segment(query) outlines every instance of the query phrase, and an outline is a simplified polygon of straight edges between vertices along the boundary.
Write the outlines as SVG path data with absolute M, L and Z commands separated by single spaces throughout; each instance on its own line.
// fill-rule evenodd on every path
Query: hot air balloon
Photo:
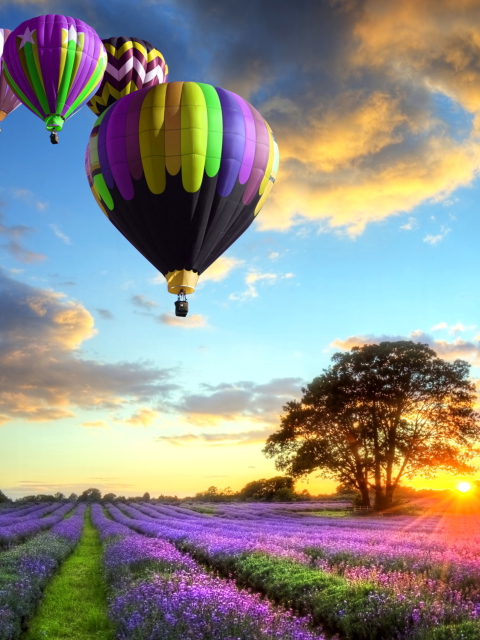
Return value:
M 0 123 L 13 111 L 18 107 L 21 103 L 15 95 L 8 85 L 0 67 Z M 5 41 L 12 31 L 7 29 L 0 29 L 0 61 L 2 57 Z
M 3 71 L 8 83 L 16 95 L 32 112 L 45 121 L 47 130 L 51 132 L 50 140 L 55 144 L 59 141 L 57 132 L 61 130 L 66 119 L 71 116 L 100 84 L 106 67 L 107 55 L 100 38 L 92 28 L 80 20 L 60 15 L 49 14 L 25 21 L 12 32 L 5 44 L 3 59 Z
M 168 77 L 168 67 L 162 54 L 149 42 L 132 37 L 114 37 L 102 40 L 107 52 L 108 59 L 107 66 L 102 82 L 96 93 L 86 105 L 98 116 L 109 106 L 118 99 L 142 88 L 148 88 L 167 81 Z
M 266 200 L 275 180 L 279 162 L 278 148 L 270 127 L 254 107 L 232 92 L 206 84 L 191 82 L 172 82 L 137 91 L 116 102 L 99 117 L 92 131 L 86 156 L 86 172 L 95 199 L 109 219 L 134 247 L 165 276 L 169 292 L 180 296 L 176 303 L 176 315 L 186 316 L 188 308 L 185 295 L 194 291 L 199 276 L 250 226 Z

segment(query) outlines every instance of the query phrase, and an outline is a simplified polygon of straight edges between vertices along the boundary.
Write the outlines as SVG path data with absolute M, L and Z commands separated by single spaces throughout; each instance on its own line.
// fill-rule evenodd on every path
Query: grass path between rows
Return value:
M 80 541 L 73 553 L 63 564 L 46 588 L 43 599 L 22 640 L 113 640 L 114 636 L 113 628 L 107 616 L 107 592 L 102 570 L 102 547 L 98 533 L 91 521 L 90 509 L 87 509 L 84 527 Z

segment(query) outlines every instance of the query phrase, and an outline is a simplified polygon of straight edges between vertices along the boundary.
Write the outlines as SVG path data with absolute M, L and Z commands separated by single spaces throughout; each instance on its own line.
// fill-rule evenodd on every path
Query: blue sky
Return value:
M 97 486 L 106 491 L 192 494 L 212 485 L 237 489 L 249 481 L 276 474 L 273 463 L 260 453 L 266 438 L 278 425 L 283 403 L 300 395 L 300 388 L 327 367 L 334 351 L 385 338 L 409 338 L 430 344 L 441 357 L 468 359 L 474 379 L 480 378 L 479 274 L 478 240 L 480 75 L 475 64 L 480 15 L 475 2 L 441 0 L 442 12 L 433 12 L 431 1 L 402 0 L 387 7 L 378 0 L 307 2 L 297 12 L 286 2 L 143 1 L 137 3 L 59 2 L 0 2 L 0 26 L 12 29 L 28 17 L 54 11 L 86 20 L 103 38 L 130 34 L 151 41 L 165 56 L 172 80 L 205 81 L 237 92 L 254 104 L 267 119 L 277 138 L 282 159 L 276 185 L 256 223 L 232 246 L 190 298 L 191 311 L 187 322 L 173 318 L 174 297 L 167 293 L 163 277 L 130 246 L 101 213 L 90 192 L 84 170 L 84 152 L 95 117 L 86 107 L 66 123 L 57 146 L 50 145 L 43 123 L 22 107 L 2 123 L 0 181 L 0 420 L 0 488 L 12 496 L 58 489 L 67 492 Z M 312 492 L 331 490 L 335 484 L 312 477 L 308 486 Z M 436 486 L 450 486 L 455 480 L 443 478 Z

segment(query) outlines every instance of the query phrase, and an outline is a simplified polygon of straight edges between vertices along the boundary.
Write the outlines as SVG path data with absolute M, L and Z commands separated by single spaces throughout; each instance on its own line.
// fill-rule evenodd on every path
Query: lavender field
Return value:
M 54 504 L 0 512 L 0 640 L 23 639 L 42 600 L 42 591 L 81 539 L 83 526 L 92 525 L 101 545 L 101 571 L 108 597 L 105 606 L 111 625 L 110 635 L 93 636 L 126 640 L 186 639 L 191 640 L 311 640 L 327 638 L 456 640 L 480 638 L 480 529 L 477 515 L 448 513 L 419 516 L 367 517 L 344 513 L 319 516 L 297 504 L 235 503 L 214 505 L 166 505 L 143 502 L 126 504 Z

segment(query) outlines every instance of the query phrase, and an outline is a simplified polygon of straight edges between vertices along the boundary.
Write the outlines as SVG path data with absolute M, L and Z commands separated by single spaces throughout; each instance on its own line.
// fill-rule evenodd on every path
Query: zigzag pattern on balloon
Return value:
M 150 43 L 133 38 L 118 37 L 103 41 L 108 57 L 107 68 L 102 83 L 97 92 L 88 103 L 92 111 L 98 115 L 120 98 L 142 88 L 147 88 L 168 81 L 168 68 L 161 53 Z

